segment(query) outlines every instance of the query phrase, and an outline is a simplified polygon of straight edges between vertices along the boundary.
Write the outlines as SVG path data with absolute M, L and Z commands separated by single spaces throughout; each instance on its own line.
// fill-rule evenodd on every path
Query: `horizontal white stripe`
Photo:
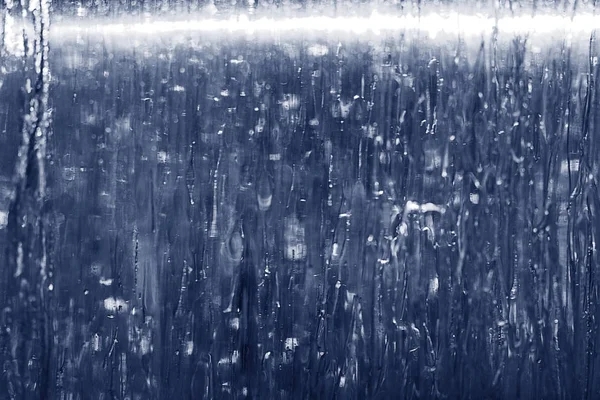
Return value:
M 152 38 L 184 33 L 195 33 L 225 35 L 253 34 L 260 36 L 326 34 L 355 35 L 360 38 L 404 32 L 411 32 L 437 39 L 447 37 L 452 39 L 459 35 L 466 37 L 479 37 L 492 34 L 495 28 L 499 35 L 532 34 L 563 39 L 576 36 L 589 35 L 600 26 L 600 16 L 585 12 L 579 13 L 572 18 L 558 12 L 533 15 L 524 12 L 514 13 L 522 16 L 507 16 L 496 18 L 489 15 L 453 12 L 443 13 L 429 13 L 419 16 L 409 13 L 401 15 L 371 11 L 370 15 L 334 17 L 329 16 L 277 17 L 262 17 L 242 15 L 226 19 L 189 16 L 185 19 L 170 19 L 155 17 L 137 17 L 137 20 L 102 20 L 91 18 L 54 18 L 49 31 L 50 41 L 60 41 L 92 36 L 123 38 L 124 44 L 132 37 Z M 10 53 L 22 46 L 22 21 L 7 16 L 5 27 L 5 45 Z M 204 12 L 203 16 L 215 14 Z
M 546 14 L 495 18 L 487 16 L 463 14 L 452 12 L 445 14 L 431 14 L 419 16 L 411 15 L 384 15 L 374 11 L 368 17 L 337 17 L 319 16 L 274 18 L 270 17 L 253 18 L 243 15 L 227 19 L 208 19 L 164 20 L 148 18 L 143 22 L 128 23 L 124 22 L 115 23 L 111 22 L 102 23 L 84 20 L 78 23 L 65 21 L 53 24 L 51 31 L 55 37 L 73 34 L 86 34 L 119 35 L 128 33 L 154 35 L 182 32 L 229 32 L 252 33 L 271 32 L 275 33 L 300 32 L 380 33 L 398 31 L 419 31 L 426 32 L 433 37 L 440 33 L 454 33 L 479 35 L 492 32 L 495 26 L 499 32 L 512 34 L 533 32 L 538 33 L 568 32 L 579 33 L 590 33 L 600 26 L 600 15 L 580 14 L 573 17 Z

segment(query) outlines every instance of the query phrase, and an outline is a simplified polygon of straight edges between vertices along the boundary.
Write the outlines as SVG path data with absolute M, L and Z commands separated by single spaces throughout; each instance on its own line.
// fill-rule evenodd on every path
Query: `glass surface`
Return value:
M 591 2 L 466 2 L 156 1 L 4 1 L 0 23 L 0 399 L 509 399 L 600 398 L 598 238 L 600 234 L 599 162 L 600 158 L 600 89 L 596 27 L 600 25 Z

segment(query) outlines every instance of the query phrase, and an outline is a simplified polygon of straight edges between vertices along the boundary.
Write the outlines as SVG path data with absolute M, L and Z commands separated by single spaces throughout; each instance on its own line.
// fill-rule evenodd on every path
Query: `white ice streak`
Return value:
M 247 34 L 271 35 L 312 33 L 323 33 L 359 35 L 363 37 L 393 32 L 420 32 L 431 38 L 435 38 L 442 34 L 448 37 L 457 36 L 479 38 L 483 35 L 491 35 L 496 31 L 499 35 L 536 34 L 546 37 L 552 35 L 564 38 L 579 34 L 588 35 L 600 26 L 600 15 L 595 15 L 589 12 L 580 12 L 572 17 L 565 14 L 539 12 L 535 15 L 505 16 L 496 18 L 491 14 L 472 14 L 454 11 L 445 12 L 411 13 L 397 15 L 375 11 L 363 16 L 326 16 L 322 15 L 302 16 L 261 17 L 251 18 L 246 15 L 239 15 L 228 18 L 215 18 L 206 13 L 201 16 L 189 16 L 185 19 L 179 18 L 168 19 L 147 15 L 136 20 L 130 19 L 105 20 L 85 18 L 70 18 L 62 17 L 53 23 L 49 32 L 49 40 L 57 42 L 75 39 L 79 40 L 86 36 L 128 38 L 139 36 L 148 37 L 160 37 L 171 34 L 186 33 Z M 4 51 L 9 54 L 20 56 L 24 54 L 23 33 L 33 34 L 34 28 L 30 22 L 15 18 L 7 13 L 4 22 Z M 323 55 L 328 52 L 328 48 L 319 44 L 308 47 L 308 52 L 313 56 Z M 128 39 L 122 43 L 131 43 Z
M 267 32 L 279 33 L 307 31 L 349 33 L 359 34 L 364 33 L 373 33 L 378 34 L 385 31 L 423 31 L 433 38 L 442 33 L 469 35 L 491 34 L 496 26 L 499 33 L 517 34 L 534 32 L 544 34 L 556 32 L 590 32 L 600 26 L 600 17 L 586 12 L 575 16 L 545 14 L 501 17 L 497 19 L 489 16 L 456 12 L 434 13 L 419 16 L 410 14 L 402 15 L 381 14 L 374 10 L 370 15 L 365 17 L 353 16 L 340 17 L 322 16 L 250 18 L 244 14 L 226 19 L 220 18 L 192 18 L 185 20 L 161 20 L 150 17 L 141 22 L 103 22 L 79 23 L 66 20 L 55 24 L 52 30 L 52 37 L 57 39 L 79 34 L 122 35 L 132 34 L 155 35 L 182 32 L 262 33 Z M 311 53 L 322 53 L 325 48 L 312 46 Z

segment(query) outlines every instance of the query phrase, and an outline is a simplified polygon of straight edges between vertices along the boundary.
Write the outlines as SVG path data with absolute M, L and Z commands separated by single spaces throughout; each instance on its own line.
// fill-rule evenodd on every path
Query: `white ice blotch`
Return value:
M 34 26 L 27 20 L 21 20 L 17 21 L 10 13 L 6 12 L 4 14 L 4 49 L 6 53 L 17 57 L 21 57 L 25 55 L 25 46 L 23 38 L 24 33 L 28 37 L 34 37 Z M 29 54 L 30 56 L 33 49 L 30 45 Z
M 185 351 L 186 355 L 193 355 L 194 345 L 193 341 L 188 341 L 186 342 Z
M 239 361 L 239 352 L 236 350 L 234 350 L 231 355 L 230 357 L 224 357 L 219 360 L 218 364 L 221 365 L 235 364 L 236 363 Z
M 579 170 L 579 166 L 580 162 L 579 159 L 571 159 L 570 162 L 566 160 L 564 160 L 561 164 L 561 174 L 565 174 L 569 173 L 569 168 L 571 172 L 578 172 Z
M 406 204 L 405 209 L 405 213 L 417 212 L 420 211 L 420 205 L 416 202 L 412 201 L 408 201 Z
M 87 14 L 87 8 L 80 5 L 77 9 L 77 16 L 80 17 L 85 17 Z
M 339 258 L 340 254 L 340 249 L 338 243 L 333 243 L 332 248 L 332 258 L 335 260 Z
M 152 349 L 151 342 L 149 337 L 145 335 L 143 335 L 140 340 L 139 347 L 140 353 L 143 355 L 148 354 Z
M 286 338 L 284 346 L 284 350 L 282 354 L 282 360 L 284 364 L 290 364 L 293 360 L 293 353 L 295 349 L 298 345 L 298 340 L 295 338 Z
M 408 227 L 406 223 L 404 222 L 403 221 L 399 228 L 399 233 L 404 236 L 408 235 Z
M 479 194 L 475 193 L 470 193 L 469 199 L 472 204 L 479 204 Z
M 168 159 L 168 154 L 164 151 L 158 151 L 157 154 L 157 161 L 159 164 L 163 164 L 167 163 Z
M 327 55 L 328 54 L 328 50 L 327 46 L 320 44 L 313 44 L 315 45 L 311 45 L 308 49 L 308 54 L 315 57 Z
M 96 333 L 92 336 L 91 345 L 92 349 L 95 353 L 96 352 L 100 351 L 100 343 L 101 343 L 99 335 Z
M 285 245 L 285 258 L 291 261 L 300 261 L 305 259 L 307 251 L 307 248 L 305 240 L 305 230 L 298 219 L 294 216 L 286 218 L 285 223 L 284 237 Z
M 272 201 L 272 193 L 269 181 L 265 173 L 258 179 L 257 190 L 257 198 L 260 211 L 266 211 L 270 208 Z
M 430 280 L 429 285 L 429 292 L 430 296 L 435 296 L 437 293 L 439 289 L 439 280 L 437 274 Z
M 24 267 L 23 257 L 24 257 L 23 251 L 23 247 L 21 242 L 19 242 L 17 250 L 17 269 L 14 275 L 14 277 L 18 277 L 23 273 Z
M 112 285 L 113 281 L 113 279 L 109 278 L 101 278 L 99 282 L 100 284 L 104 286 L 108 286 Z
M 414 212 L 420 213 L 435 212 L 443 214 L 445 210 L 444 206 L 438 205 L 431 203 L 426 203 L 420 204 L 414 201 L 409 200 L 406 204 L 405 209 L 405 214 L 408 214 Z
M 349 310 L 353 304 L 354 298 L 356 295 L 355 293 L 348 290 L 347 292 L 346 290 L 346 297 L 344 307 L 347 310 Z
M 106 310 L 112 312 L 124 312 L 128 310 L 128 305 L 123 299 L 119 298 L 111 297 L 107 297 L 109 298 L 104 299 L 103 305 Z
M 270 208 L 272 201 L 272 195 L 268 195 L 265 197 L 261 197 L 259 194 L 258 197 L 259 210 L 262 211 L 266 211 Z
M 286 338 L 284 345 L 285 349 L 293 351 L 298 345 L 298 339 L 296 338 Z
M 4 229 L 7 226 L 8 222 L 8 213 L 4 211 L 0 211 L 0 229 Z
M 286 111 L 296 110 L 299 109 L 301 102 L 299 96 L 298 96 L 294 94 L 285 94 L 284 96 L 284 100 L 280 102 L 283 109 Z

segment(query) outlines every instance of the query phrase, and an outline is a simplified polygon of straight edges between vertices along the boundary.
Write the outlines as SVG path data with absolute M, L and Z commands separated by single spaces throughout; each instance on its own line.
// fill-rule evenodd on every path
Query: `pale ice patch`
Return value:
M 139 347 L 140 353 L 143 355 L 148 354 L 152 349 L 152 347 L 151 342 L 149 337 L 145 335 L 143 335 L 140 340 Z
M 291 338 L 286 338 L 284 345 L 286 350 L 291 350 L 293 351 L 298 345 L 298 340 L 297 338 L 293 338 L 289 337 Z
M 575 172 L 579 171 L 579 166 L 580 162 L 579 159 L 571 159 L 570 162 L 566 160 L 564 160 L 561 164 L 561 174 L 566 174 L 569 172 L 569 168 L 572 173 Z
M 429 287 L 429 292 L 430 296 L 435 296 L 437 293 L 439 289 L 439 280 L 437 274 L 430 280 Z
M 108 286 L 112 285 L 113 281 L 113 279 L 109 278 L 101 278 L 99 282 L 100 284 L 104 286 Z
M 28 21 L 18 20 L 8 12 L 5 12 L 4 27 L 4 49 L 6 53 L 17 57 L 21 57 L 25 55 L 24 33 L 28 37 L 34 37 L 34 26 Z M 31 55 L 33 49 L 30 45 L 28 55 Z
M 308 47 L 308 54 L 311 56 L 323 56 L 328 54 L 328 50 L 327 46 L 320 44 L 315 44 Z
M 106 310 L 112 312 L 124 312 L 128 310 L 128 305 L 123 299 L 119 298 L 111 297 L 107 297 L 109 298 L 104 299 L 103 305 Z
M 100 337 L 96 332 L 92 337 L 91 342 L 91 346 L 93 351 L 96 352 L 100 351 L 101 342 Z
M 298 341 L 297 338 L 286 338 L 285 342 L 284 343 L 284 350 L 282 356 L 282 360 L 284 364 L 288 364 L 292 362 L 293 360 L 293 353 L 295 349 L 298 345 Z
M 239 360 L 239 352 L 236 350 L 234 350 L 231 355 L 230 357 L 224 357 L 219 360 L 218 363 L 220 365 L 236 364 Z
M 290 111 L 299 109 L 300 105 L 300 97 L 294 94 L 285 94 L 284 96 L 284 100 L 280 102 L 280 103 L 282 107 L 285 111 Z
M 7 226 L 8 222 L 8 213 L 4 211 L 0 211 L 0 229 L 4 229 Z
M 168 159 L 168 154 L 164 151 L 158 151 L 157 154 L 157 159 L 158 163 L 163 164 L 167 163 Z
M 265 197 L 258 195 L 257 198 L 258 198 L 259 210 L 262 211 L 266 211 L 270 208 L 272 201 L 272 195 L 268 195 Z
M 307 246 L 305 240 L 305 230 L 296 216 L 286 217 L 284 235 L 285 247 L 285 258 L 291 261 L 300 261 L 305 259 L 307 251 Z
M 185 351 L 186 355 L 192 355 L 193 353 L 194 347 L 194 343 L 191 341 L 187 341 L 185 347 Z
M 469 198 L 470 198 L 470 202 L 474 204 L 479 204 L 479 194 L 475 193 L 470 193 Z
M 427 203 L 420 204 L 414 201 L 409 200 L 406 204 L 405 209 L 405 214 L 413 212 L 423 213 L 432 212 L 444 213 L 445 211 L 444 206 L 434 204 L 429 202 Z

